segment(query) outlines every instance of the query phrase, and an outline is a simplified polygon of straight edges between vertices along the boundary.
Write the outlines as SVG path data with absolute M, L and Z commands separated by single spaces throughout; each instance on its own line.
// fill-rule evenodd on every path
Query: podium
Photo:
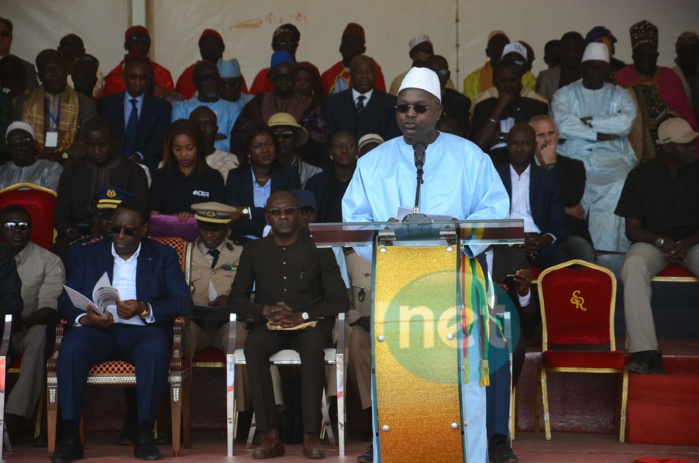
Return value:
M 485 397 L 480 385 L 487 381 L 487 362 L 482 362 L 483 340 L 487 343 L 488 323 L 480 323 L 488 317 L 485 277 L 479 263 L 464 254 L 465 247 L 523 243 L 524 233 L 522 220 L 482 221 L 465 221 L 461 220 L 414 224 L 397 222 L 325 224 L 311 224 L 310 229 L 317 246 L 372 246 L 373 297 L 372 306 L 372 384 L 376 461 L 385 463 L 436 462 L 468 462 L 468 445 L 478 439 L 487 439 L 484 429 L 469 428 L 469 417 L 476 413 L 485 422 Z M 483 394 L 482 400 L 473 400 L 473 391 Z M 482 463 L 485 454 L 474 461 Z

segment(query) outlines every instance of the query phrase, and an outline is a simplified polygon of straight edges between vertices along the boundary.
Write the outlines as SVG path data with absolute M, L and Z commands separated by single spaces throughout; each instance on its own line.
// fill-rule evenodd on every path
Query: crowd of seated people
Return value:
M 168 264 L 173 256 L 147 240 L 149 223 L 160 215 L 189 226 L 197 245 L 190 291 L 196 306 L 225 306 L 233 301 L 254 327 L 261 314 L 282 328 L 303 323 L 284 306 L 275 306 L 279 290 L 254 271 L 262 266 L 254 256 L 280 258 L 268 243 L 309 243 L 288 230 L 287 216 L 295 215 L 296 199 L 283 193 L 301 189 L 314 194 L 318 222 L 342 222 L 342 200 L 363 156 L 382 143 L 403 135 L 395 113 L 412 114 L 419 120 L 430 107 L 396 104 L 407 71 L 394 78 L 387 92 L 382 68 L 367 52 L 365 30 L 350 22 L 340 36 L 340 60 L 323 73 L 311 62 L 296 62 L 301 31 L 293 24 L 282 24 L 273 33 L 269 67 L 261 70 L 248 87 L 237 60 L 219 32 L 205 28 L 198 41 L 201 59 L 187 67 L 175 81 L 170 71 L 148 57 L 152 37 L 144 26 L 132 26 L 125 32 L 124 59 L 106 73 L 77 34 L 71 33 L 27 61 L 11 54 L 13 23 L 0 17 L 0 192 L 22 182 L 56 191 L 55 242 L 50 253 L 31 244 L 28 237 L 37 223 L 22 206 L 0 211 L 2 239 L 8 243 L 21 277 L 24 306 L 14 344 L 25 353 L 26 372 L 20 378 L 24 396 L 9 395 L 6 420 L 12 440 L 22 421 L 32 417 L 43 367 L 36 366 L 44 337 L 29 338 L 57 310 L 73 324 L 107 331 L 115 320 L 90 312 L 81 319 L 54 287 L 65 281 L 87 285 L 86 268 L 118 267 L 127 299 L 118 306 L 118 317 L 138 316 L 143 325 L 162 328 L 176 312 L 171 298 L 182 297 L 182 281 L 171 281 L 150 301 L 138 302 L 139 276 L 129 267 L 142 251 Z M 601 25 L 584 34 L 572 30 L 547 43 L 543 53 L 548 68 L 535 77 L 531 71 L 535 51 L 523 41 L 511 41 L 504 31 L 493 31 L 485 42 L 487 63 L 470 68 L 461 92 L 456 90 L 446 57 L 437 54 L 427 33 L 409 39 L 410 68 L 426 68 L 438 77 L 441 111 L 437 129 L 467 139 L 489 156 L 510 198 L 509 218 L 524 220 L 525 243 L 496 256 L 518 272 L 518 307 L 529 307 L 530 266 L 544 269 L 575 258 L 595 263 L 600 253 L 628 254 L 620 277 L 625 285 L 632 372 L 657 373 L 664 371 L 651 316 L 649 278 L 670 263 L 699 273 L 699 177 L 697 161 L 699 98 L 699 35 L 688 30 L 677 38 L 675 69 L 658 66 L 658 28 L 646 20 L 630 26 L 631 65 L 614 57 L 616 37 Z M 350 317 L 358 336 L 350 339 L 350 364 L 359 387 L 362 408 L 369 410 L 371 268 L 348 247 Z M 240 396 L 239 410 L 264 409 L 257 422 L 268 426 L 258 458 L 282 455 L 266 372 L 256 371 Z M 139 405 L 133 440 L 138 458 L 150 459 L 159 455 L 147 433 L 159 395 Z M 72 461 L 83 456 L 75 425 L 81 410 L 62 389 L 69 406 L 64 417 L 64 442 L 53 461 Z M 227 326 L 195 324 L 193 350 L 226 347 Z M 321 252 L 321 264 L 335 288 L 333 314 L 348 309 L 333 259 Z M 491 456 L 498 462 L 518 461 L 500 430 L 491 444 Z M 321 459 L 325 452 L 315 438 L 317 424 L 304 423 L 306 456 Z M 332 325 L 321 317 L 332 313 L 309 312 L 322 321 L 314 346 L 327 344 Z M 265 293 L 258 302 L 249 302 L 252 284 Z M 263 342 L 294 343 L 293 337 L 276 335 Z M 94 241 L 113 241 L 113 250 L 96 249 Z M 230 291 L 239 263 L 246 275 Z M 320 374 L 308 380 L 312 391 L 320 388 Z M 120 342 L 130 342 L 131 332 L 119 329 Z M 371 446 L 357 461 L 373 461 Z M 316 415 L 315 398 L 303 416 Z M 237 338 L 241 348 L 248 332 L 243 328 Z M 257 331 L 248 343 L 264 341 Z M 126 207 L 113 212 L 123 198 Z M 75 352 L 83 346 L 68 343 Z M 94 257 L 100 265 L 84 261 Z

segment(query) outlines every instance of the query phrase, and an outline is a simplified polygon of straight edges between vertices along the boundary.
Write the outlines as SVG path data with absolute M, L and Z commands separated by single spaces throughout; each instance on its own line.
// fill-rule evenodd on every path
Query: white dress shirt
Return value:
M 532 216 L 529 196 L 530 188 L 531 166 L 528 166 L 521 175 L 517 173 L 510 164 L 510 171 L 512 191 L 509 219 L 522 219 L 524 222 L 524 233 L 541 233 L 540 229 L 535 224 Z
M 373 88 L 367 92 L 363 94 L 352 88 L 352 92 L 354 104 L 356 109 L 359 102 L 358 97 L 362 94 L 365 98 L 363 102 L 365 107 L 368 105 L 369 101 L 371 98 L 373 92 Z

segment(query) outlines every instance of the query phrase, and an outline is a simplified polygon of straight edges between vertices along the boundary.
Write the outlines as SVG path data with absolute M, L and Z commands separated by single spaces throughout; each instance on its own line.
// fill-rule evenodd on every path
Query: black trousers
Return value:
M 296 331 L 277 331 L 269 330 L 264 326 L 258 326 L 249 333 L 244 348 L 254 410 L 258 429 L 264 431 L 276 427 L 277 417 L 272 381 L 269 365 L 269 357 L 284 349 L 292 349 L 299 352 L 301 361 L 302 400 L 304 432 L 316 434 L 320 432 L 320 416 L 322 396 L 325 380 L 324 348 L 330 347 L 332 340 L 331 331 L 325 324 L 319 323 L 315 326 Z

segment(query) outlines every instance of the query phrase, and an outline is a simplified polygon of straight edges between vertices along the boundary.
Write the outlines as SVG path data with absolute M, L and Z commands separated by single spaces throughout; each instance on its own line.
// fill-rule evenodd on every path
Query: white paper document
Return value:
M 75 290 L 69 287 L 64 285 L 65 290 L 74 306 L 86 312 L 88 305 L 92 306 L 97 314 L 102 316 L 109 312 L 113 315 L 114 323 L 120 323 L 144 326 L 145 324 L 141 317 L 135 316 L 129 319 L 123 319 L 118 316 L 116 304 L 119 299 L 119 293 L 117 289 L 112 287 L 107 273 L 105 272 L 95 285 L 92 296 L 92 300 Z

